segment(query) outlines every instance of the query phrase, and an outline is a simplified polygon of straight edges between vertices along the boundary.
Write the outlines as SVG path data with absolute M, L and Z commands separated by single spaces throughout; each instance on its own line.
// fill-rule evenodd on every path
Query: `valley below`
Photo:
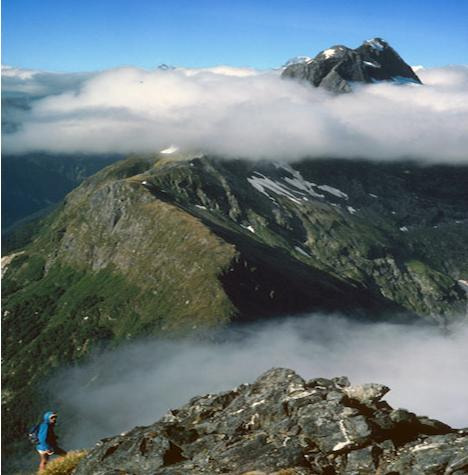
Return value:
M 466 333 L 466 296 L 463 282 L 468 269 L 466 191 L 467 167 L 422 166 L 409 162 L 374 164 L 368 161 L 306 160 L 292 164 L 263 161 L 229 160 L 174 151 L 170 156 L 163 154 L 130 158 L 114 163 L 81 183 L 54 212 L 41 219 L 23 246 L 11 250 L 3 267 L 4 426 L 14 439 L 46 400 L 63 412 L 64 443 L 82 449 L 109 435 L 152 423 L 169 409 L 207 391 L 220 391 L 253 379 L 273 366 L 289 367 L 309 377 L 348 376 L 353 383 L 378 382 L 392 386 L 391 404 L 427 414 L 459 428 L 467 425 L 462 408 Z M 33 362 L 39 355 L 44 363 L 39 369 Z M 19 404 L 26 409 L 19 414 L 15 409 Z

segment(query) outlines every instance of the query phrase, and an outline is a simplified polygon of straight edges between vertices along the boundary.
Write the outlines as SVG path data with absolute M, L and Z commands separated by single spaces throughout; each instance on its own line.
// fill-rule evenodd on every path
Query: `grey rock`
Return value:
M 390 418 L 394 423 L 399 424 L 405 423 L 407 424 L 411 424 L 416 422 L 417 420 L 416 415 L 404 409 L 399 409 L 392 411 L 390 414 Z
M 388 404 L 378 401 L 389 388 L 379 385 L 350 386 L 347 378 L 305 380 L 290 369 L 275 368 L 263 374 L 252 385 L 243 385 L 231 391 L 194 398 L 180 409 L 170 411 L 159 421 L 147 427 L 137 427 L 126 434 L 102 440 L 77 467 L 74 475 L 108 475 L 117 473 L 166 475 L 185 474 L 212 474 L 221 473 L 253 475 L 308 474 L 372 474 L 376 473 L 427 474 L 435 473 L 460 474 L 468 467 L 468 437 L 466 433 L 454 430 L 444 424 L 425 417 L 417 417 L 406 410 L 393 410 Z M 432 436 L 434 431 L 445 432 Z M 348 393 L 358 394 L 352 399 Z
M 424 432 L 431 435 L 444 434 L 451 432 L 450 426 L 439 421 L 424 416 L 422 417 L 418 417 L 419 424 L 424 427 Z
M 332 380 L 336 387 L 343 388 L 348 387 L 350 386 L 350 382 L 348 378 L 346 376 L 342 376 L 340 377 L 336 377 L 332 379 Z
M 346 467 L 345 469 L 347 473 L 353 473 L 361 475 L 369 474 L 374 474 L 376 473 L 378 458 L 382 450 L 378 447 L 372 445 L 367 447 L 350 452 L 346 458 Z
M 383 463 L 380 467 L 383 471 L 382 473 L 402 473 L 410 475 L 423 474 L 431 475 L 439 474 L 468 473 L 468 437 L 458 438 L 453 434 L 449 434 L 444 436 L 439 436 L 429 437 L 420 442 L 407 445 L 399 450 L 398 456 L 392 460 Z
M 371 404 L 376 402 L 380 400 L 390 389 L 386 386 L 378 384 L 370 383 L 372 384 L 355 385 L 343 388 L 344 393 L 350 398 L 358 401 L 363 404 Z

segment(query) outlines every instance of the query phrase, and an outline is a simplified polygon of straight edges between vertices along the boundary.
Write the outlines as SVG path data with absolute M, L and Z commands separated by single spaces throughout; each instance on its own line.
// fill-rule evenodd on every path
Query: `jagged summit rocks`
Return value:
M 374 384 L 352 386 L 346 377 L 305 380 L 290 369 L 275 368 L 266 372 L 252 384 L 244 384 L 230 391 L 194 398 L 182 408 L 170 411 L 159 421 L 148 427 L 137 427 L 125 434 L 101 440 L 78 467 L 74 475 L 147 474 L 175 475 L 180 474 L 300 474 L 406 474 L 462 474 L 468 471 L 468 431 L 455 430 L 438 421 L 416 415 L 403 409 L 394 410 L 380 398 L 389 390 L 386 386 Z
M 307 61 L 302 61 L 287 65 L 282 74 L 282 78 L 291 78 L 309 81 L 314 87 L 321 87 L 336 93 L 351 92 L 353 83 L 372 83 L 382 81 L 389 81 L 400 84 L 421 84 L 420 80 L 411 68 L 386 41 L 380 38 L 374 38 L 364 42 L 359 48 L 351 49 L 342 45 L 336 45 L 321 52 L 314 58 Z

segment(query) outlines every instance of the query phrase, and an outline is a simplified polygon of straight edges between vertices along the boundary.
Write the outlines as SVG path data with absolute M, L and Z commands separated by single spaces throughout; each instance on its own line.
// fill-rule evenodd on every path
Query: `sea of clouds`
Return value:
M 126 431 L 137 425 L 150 425 L 170 409 L 179 407 L 195 396 L 231 389 L 242 383 L 251 383 L 263 372 L 273 367 L 285 367 L 293 369 L 304 378 L 348 376 L 353 384 L 376 382 L 388 385 L 392 390 L 384 398 L 394 407 L 403 407 L 419 414 L 437 418 L 455 427 L 468 427 L 467 395 L 468 325 L 461 323 L 443 331 L 436 327 L 422 324 L 398 324 L 355 321 L 344 317 L 313 314 L 276 320 L 223 330 L 207 339 L 189 339 L 176 341 L 148 340 L 126 344 L 115 350 L 97 354 L 84 365 L 62 370 L 49 385 L 59 404 L 61 416 L 60 433 L 64 435 L 63 443 L 68 449 L 95 445 L 98 439 Z
M 410 158 L 429 163 L 468 164 L 468 67 L 461 66 L 417 70 L 424 86 L 383 83 L 357 87 L 353 93 L 337 96 L 304 83 L 281 79 L 280 72 L 222 66 L 205 69 L 146 70 L 128 67 L 97 72 L 60 74 L 2 66 L 2 121 L 9 126 L 3 128 L 2 145 L 4 154 L 45 151 L 51 153 L 152 153 L 174 145 L 182 149 L 231 157 L 294 160 L 305 157 L 356 157 L 383 160 Z M 385 398 L 390 404 L 437 418 L 456 427 L 468 426 L 466 395 L 468 391 L 468 325 L 457 326 L 445 333 L 431 326 L 357 322 L 337 316 L 309 315 L 226 330 L 210 339 L 194 339 L 174 341 L 147 340 L 126 344 L 112 351 L 96 354 L 87 364 L 62 370 L 49 385 L 61 411 L 59 429 L 65 449 L 93 446 L 98 439 L 156 421 L 169 409 L 185 404 L 192 396 L 230 389 L 243 382 L 252 382 L 263 372 L 274 366 L 290 367 L 306 378 L 347 375 L 353 383 L 380 382 L 393 389 Z
M 145 70 L 131 67 L 125 67 L 85 74 L 55 74 L 2 66 L 2 90 L 5 98 L 4 117 L 18 123 L 3 136 L 4 151 L 8 153 L 39 151 L 66 153 L 155 152 L 174 144 L 182 149 L 234 157 L 293 160 L 304 157 L 358 157 L 374 159 L 412 158 L 431 163 L 468 163 L 468 67 L 460 66 L 417 70 L 424 86 L 383 83 L 355 87 L 354 93 L 337 96 L 298 81 L 281 79 L 280 70 L 260 71 L 254 69 L 221 66 L 207 69 L 189 69 L 185 68 Z M 18 101 L 18 97 L 27 98 L 27 104 Z

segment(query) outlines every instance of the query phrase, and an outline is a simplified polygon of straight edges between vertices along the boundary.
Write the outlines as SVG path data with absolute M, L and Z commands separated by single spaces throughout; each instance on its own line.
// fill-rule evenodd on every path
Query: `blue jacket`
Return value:
M 39 442 L 36 446 L 36 450 L 47 451 L 54 451 L 57 446 L 57 439 L 54 430 L 54 425 L 50 423 L 50 417 L 56 413 L 49 411 L 43 414 L 43 422 L 40 423 L 38 431 L 38 436 Z

